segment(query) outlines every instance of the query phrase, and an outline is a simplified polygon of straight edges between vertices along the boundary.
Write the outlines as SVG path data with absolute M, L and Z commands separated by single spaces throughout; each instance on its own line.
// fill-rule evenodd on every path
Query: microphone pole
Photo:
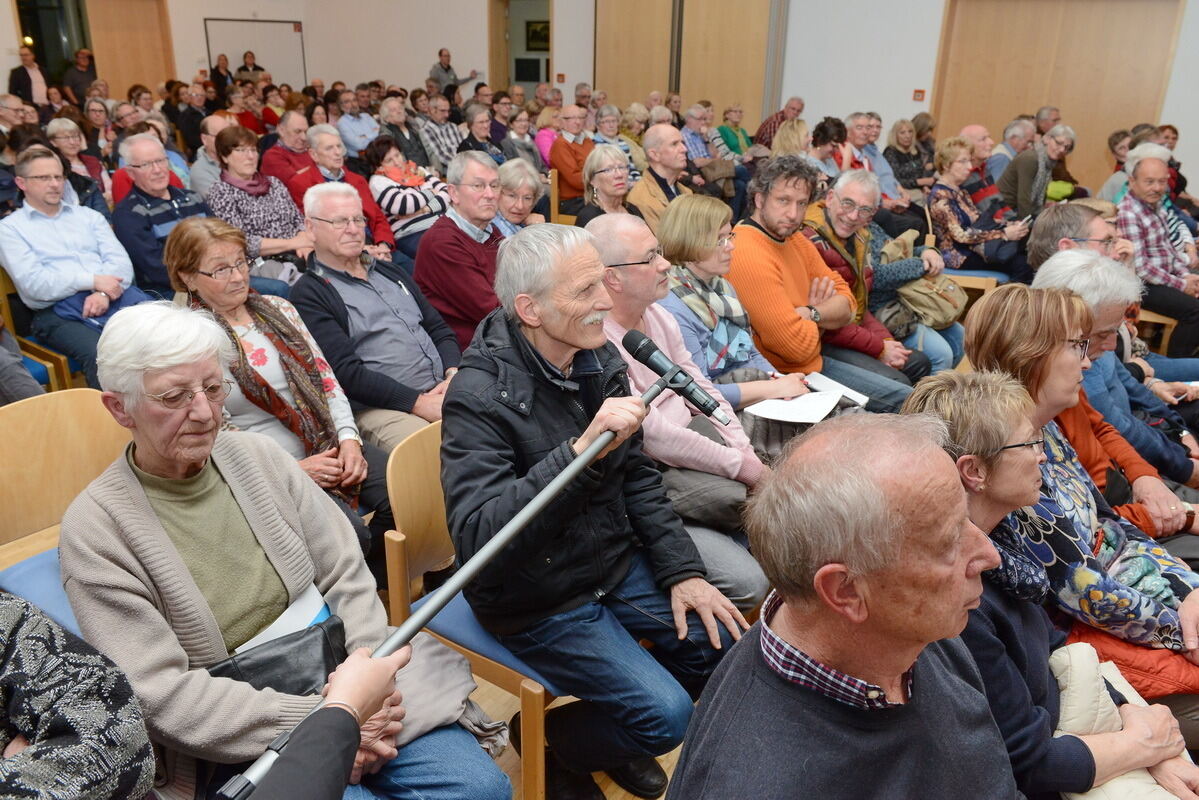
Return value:
M 466 562 L 440 587 L 436 590 L 372 653 L 372 657 L 386 657 L 406 645 L 472 580 L 551 502 L 584 470 L 615 437 L 613 431 L 604 431 L 556 476 L 470 559 Z M 217 800 L 247 800 L 270 770 L 294 732 L 295 728 L 278 736 L 268 747 L 267 751 L 240 774 L 229 779 L 216 795 Z M 640 399 L 647 405 L 665 389 L 684 384 L 691 379 L 680 367 L 676 366 L 645 390 Z

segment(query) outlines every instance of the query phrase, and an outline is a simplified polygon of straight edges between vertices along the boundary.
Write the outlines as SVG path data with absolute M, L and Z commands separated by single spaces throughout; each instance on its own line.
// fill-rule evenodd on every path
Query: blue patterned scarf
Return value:
M 1049 580 L 1043 565 L 1033 560 L 1023 551 L 1022 538 L 1010 525 L 1006 518 L 990 534 L 990 538 L 999 553 L 1001 561 L 999 566 L 985 573 L 986 579 L 1011 597 L 1039 604 L 1043 602 L 1050 590 Z
M 670 289 L 712 333 L 708 341 L 706 357 L 708 372 L 718 372 L 750 360 L 754 347 L 748 316 L 731 285 L 725 278 L 717 276 L 706 282 L 684 267 L 675 265 L 669 272 Z

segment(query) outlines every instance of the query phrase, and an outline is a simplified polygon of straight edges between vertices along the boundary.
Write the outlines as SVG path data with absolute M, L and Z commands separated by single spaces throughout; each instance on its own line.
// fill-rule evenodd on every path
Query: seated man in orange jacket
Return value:
M 564 108 L 560 117 L 562 128 L 558 137 L 553 142 L 550 152 L 550 166 L 558 171 L 560 213 L 576 215 L 583 205 L 583 187 L 582 168 L 587 157 L 594 148 L 596 142 L 583 130 L 587 114 L 586 110 L 576 105 Z

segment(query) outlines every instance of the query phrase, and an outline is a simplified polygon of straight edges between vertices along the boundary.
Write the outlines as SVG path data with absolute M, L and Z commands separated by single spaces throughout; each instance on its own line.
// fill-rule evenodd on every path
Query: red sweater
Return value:
M 395 239 L 388 220 L 373 198 L 366 180 L 358 174 L 343 168 L 343 181 L 356 189 L 361 199 L 363 212 L 375 243 L 385 243 L 395 249 Z M 304 195 L 308 189 L 326 180 L 309 155 L 303 154 L 309 163 L 301 169 L 287 182 L 287 186 L 296 204 L 303 214 L 303 203 Z
M 275 177 L 286 185 L 297 172 L 305 167 L 310 166 L 313 162 L 307 151 L 297 153 L 285 147 L 281 143 L 267 149 L 262 158 L 260 170 L 264 175 Z
M 583 189 L 582 168 L 587 157 L 594 148 L 595 142 L 587 137 L 582 144 L 573 144 L 560 135 L 553 143 L 550 152 L 550 166 L 558 171 L 560 200 L 582 197 Z
M 420 242 L 415 263 L 414 277 L 422 292 L 456 334 L 460 348 L 465 351 L 482 319 L 500 305 L 494 291 L 497 249 L 503 237 L 493 226 L 487 241 L 480 243 L 470 237 L 448 216 L 441 216 L 424 234 Z

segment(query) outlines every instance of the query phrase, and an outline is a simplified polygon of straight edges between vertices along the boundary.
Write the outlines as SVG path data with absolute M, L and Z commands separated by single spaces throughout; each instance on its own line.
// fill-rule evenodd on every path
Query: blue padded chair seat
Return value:
M 38 384 L 49 385 L 49 374 L 45 365 L 26 356 L 22 356 L 22 364 Z
M 1011 281 L 1011 277 L 1004 273 L 996 271 L 956 269 L 949 268 L 945 270 L 945 274 L 951 278 L 956 275 L 981 278 L 994 278 L 1000 286 Z
M 568 693 L 559 690 L 526 664 L 518 659 L 481 626 L 463 595 L 460 591 L 432 620 L 426 627 L 445 638 L 459 644 L 463 647 L 497 662 L 538 682 L 551 694 L 560 697 Z M 413 603 L 413 609 L 419 608 L 431 595 L 427 595 Z
M 26 559 L 0 572 L 0 588 L 24 599 L 36 606 L 65 629 L 81 637 L 79 627 L 63 588 L 57 548 L 53 548 Z

